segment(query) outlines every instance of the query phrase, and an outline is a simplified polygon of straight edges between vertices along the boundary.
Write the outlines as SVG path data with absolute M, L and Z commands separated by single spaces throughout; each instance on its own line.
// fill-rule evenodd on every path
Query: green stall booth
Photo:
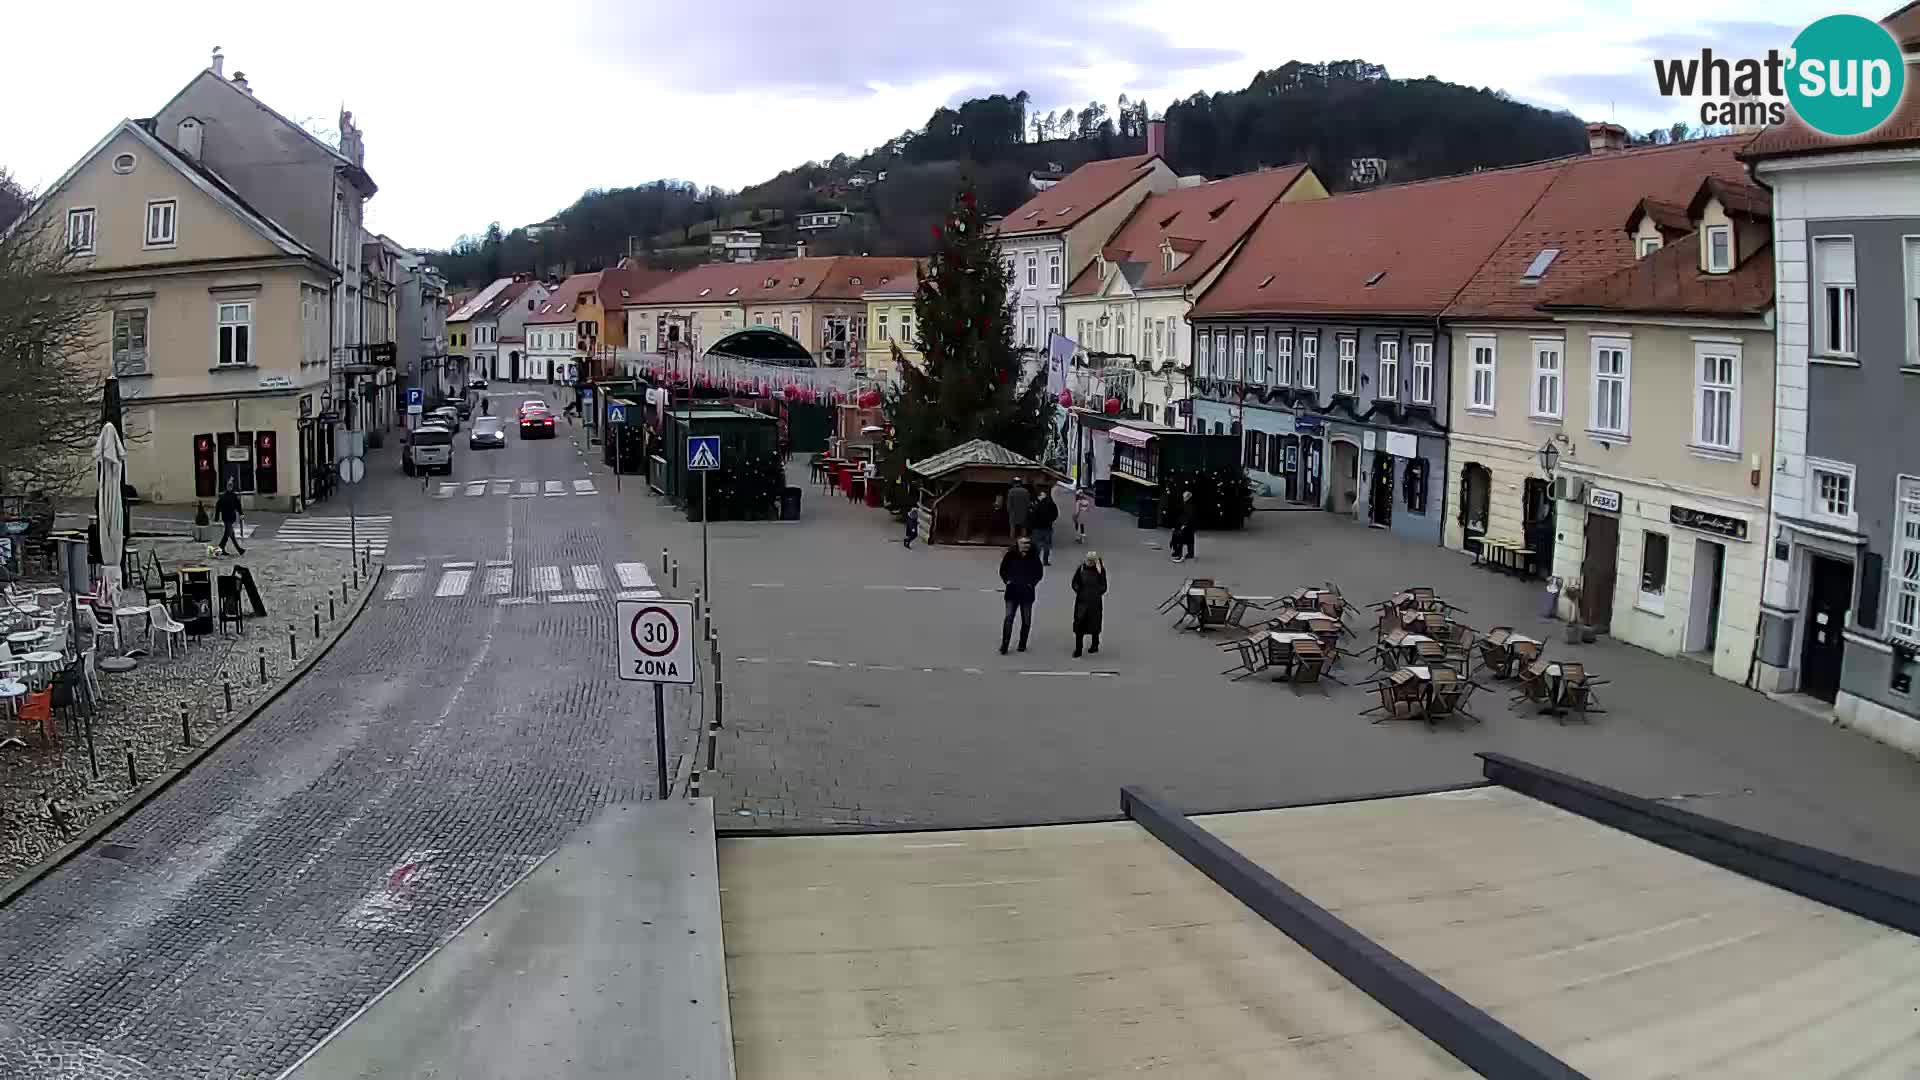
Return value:
M 713 520 L 763 519 L 778 516 L 786 479 L 777 454 L 777 421 L 771 416 L 732 406 L 695 406 L 666 412 L 659 452 L 662 459 L 657 485 L 676 505 L 685 508 L 691 521 L 702 515 L 700 500 L 701 473 L 687 468 L 689 438 L 695 436 L 719 436 L 721 449 L 721 466 L 706 475 Z
M 1203 511 L 1200 528 L 1236 528 L 1243 524 L 1251 501 L 1240 459 L 1239 439 L 1234 436 L 1202 434 L 1140 420 L 1102 414 L 1090 409 L 1073 410 L 1073 447 L 1081 478 L 1091 477 L 1098 501 L 1135 515 L 1142 528 L 1159 528 L 1170 489 L 1193 488 Z

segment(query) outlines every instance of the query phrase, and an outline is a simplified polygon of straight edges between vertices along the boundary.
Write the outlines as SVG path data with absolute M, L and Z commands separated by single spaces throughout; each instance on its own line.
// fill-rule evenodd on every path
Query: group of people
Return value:
M 1005 613 L 999 649 L 1000 655 L 1008 654 L 1016 615 L 1019 621 L 1018 651 L 1027 651 L 1037 590 L 1047 566 L 1031 536 L 1022 533 L 1002 557 L 999 574 L 1004 586 Z M 1075 639 L 1073 657 L 1082 657 L 1090 638 L 1090 652 L 1099 653 L 1104 599 L 1108 584 L 1104 563 L 1098 552 L 1089 551 L 1071 579 L 1071 587 L 1075 595 L 1071 628 Z

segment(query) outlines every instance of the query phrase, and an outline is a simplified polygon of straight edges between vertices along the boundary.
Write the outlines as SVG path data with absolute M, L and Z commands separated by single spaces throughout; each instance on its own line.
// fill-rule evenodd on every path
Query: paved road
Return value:
M 387 560 L 419 571 L 388 570 L 361 621 L 305 679 L 186 778 L 0 914 L 0 1077 L 273 1077 L 604 805 L 649 796 L 653 769 L 650 729 L 632 714 L 636 696 L 609 678 L 607 628 L 620 565 L 643 557 L 644 543 L 614 527 L 610 492 L 576 493 L 575 481 L 608 481 L 597 465 L 591 475 L 564 432 L 560 439 L 458 457 L 457 495 L 399 476 L 388 449 L 359 500 L 361 511 L 390 517 Z M 256 538 L 271 544 L 280 528 L 325 544 L 321 522 L 345 511 L 339 499 Z M 491 476 L 513 481 L 506 493 L 468 495 L 465 481 Z M 539 589 L 548 567 L 566 589 Z M 510 586 L 496 595 L 486 589 L 490 573 Z M 518 498 L 522 481 L 538 481 L 538 494 Z

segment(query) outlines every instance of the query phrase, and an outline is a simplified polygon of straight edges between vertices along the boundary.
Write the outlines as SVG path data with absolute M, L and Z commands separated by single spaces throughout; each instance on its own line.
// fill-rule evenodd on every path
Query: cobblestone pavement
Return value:
M 223 683 L 232 685 L 233 717 L 243 716 L 255 701 L 279 688 L 298 661 L 289 655 L 285 629 L 297 623 L 299 657 L 317 646 L 311 627 L 314 604 L 319 604 L 322 638 L 348 614 L 342 591 L 353 594 L 347 551 L 319 551 L 255 544 L 244 557 L 210 564 L 220 573 L 242 564 L 252 571 L 270 615 L 265 621 L 249 621 L 246 635 L 215 635 L 167 650 L 150 651 L 130 673 L 99 672 L 102 703 L 91 723 L 100 775 L 93 775 L 86 741 L 79 730 L 69 731 L 52 750 L 31 739 L 28 747 L 0 755 L 0 872 L 0 884 L 43 858 L 132 794 L 126 764 L 128 753 L 135 755 L 135 774 L 143 785 L 193 750 L 183 742 L 178 706 L 186 702 L 196 746 L 215 736 L 230 722 Z M 204 563 L 204 545 L 182 540 L 136 540 L 143 557 L 155 551 L 168 569 Z M 131 648 L 148 648 L 139 620 L 132 620 L 126 641 Z M 256 648 L 266 646 L 267 680 L 262 684 Z M 58 822 L 48 809 L 49 800 L 58 808 Z
M 434 603 L 387 602 L 378 594 L 337 647 L 261 715 L 188 775 L 0 913 L 0 1076 L 30 1080 L 54 1077 L 256 1078 L 274 1076 L 554 848 L 601 805 L 649 796 L 653 771 L 651 727 L 638 708 L 641 696 L 611 678 L 611 597 L 578 603 L 505 605 L 471 594 Z M 429 558 L 512 563 L 612 561 L 646 545 L 612 527 L 606 499 L 433 501 L 397 473 L 388 450 L 375 458 L 361 506 L 395 517 L 388 561 Z M 457 459 L 463 476 L 585 476 L 581 456 L 566 438 Z M 669 702 L 676 729 L 687 728 L 690 702 L 678 693 Z
M 998 657 L 997 550 L 902 548 L 887 516 L 808 489 L 801 523 L 712 526 L 715 614 L 726 656 L 727 718 L 716 775 L 707 782 L 726 829 L 960 825 L 1112 817 L 1121 784 L 1149 784 L 1190 809 L 1225 809 L 1429 786 L 1478 778 L 1476 751 L 1502 751 L 1721 818 L 1920 872 L 1920 838 L 1903 825 L 1920 799 L 1920 762 L 1712 676 L 1705 668 L 1614 642 L 1568 647 L 1542 611 L 1540 587 L 1472 568 L 1467 558 L 1314 512 L 1264 512 L 1242 533 L 1201 535 L 1198 563 L 1172 564 L 1161 533 L 1141 530 L 1117 511 L 1098 511 L 1090 546 L 1106 555 L 1111 577 L 1101 654 L 1071 658 L 1069 573 L 1086 548 L 1064 543 L 1041 587 L 1031 652 Z M 1581 659 L 1613 684 L 1602 691 L 1610 712 L 1583 726 L 1507 709 L 1507 687 L 1497 684 L 1474 702 L 1485 722 L 1462 730 L 1370 721 L 1356 714 L 1372 702 L 1356 687 L 1300 692 L 1256 678 L 1232 683 L 1219 674 L 1232 662 L 1202 637 L 1177 631 L 1154 609 L 1188 575 L 1210 575 L 1244 593 L 1271 594 L 1332 579 L 1357 601 L 1378 600 L 1403 587 L 1428 583 L 1467 608 L 1472 626 L 1511 625 L 1549 641 L 1549 654 Z M 656 507 L 629 505 L 630 519 L 668 534 L 679 551 L 698 528 L 665 521 Z

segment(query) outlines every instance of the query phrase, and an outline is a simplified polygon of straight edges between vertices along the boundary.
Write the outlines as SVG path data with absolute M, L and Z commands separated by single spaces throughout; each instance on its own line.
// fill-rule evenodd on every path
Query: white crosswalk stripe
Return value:
M 547 497 L 554 497 L 566 494 L 563 484 L 557 480 L 549 480 L 545 482 L 543 495 Z
M 465 594 L 472 574 L 471 570 L 444 570 L 435 591 L 435 597 L 461 596 Z
M 647 564 L 638 562 L 623 562 L 615 565 L 616 574 L 623 589 L 648 589 L 654 584 Z
M 572 574 L 576 589 L 580 591 L 597 590 L 603 589 L 605 584 L 600 566 L 592 564 L 572 566 Z
M 477 481 L 469 481 L 466 486 L 466 496 L 471 497 L 482 496 L 488 493 L 488 482 L 484 480 Z
M 518 480 L 511 478 L 490 477 L 463 481 L 447 481 L 439 483 L 431 489 L 431 497 L 437 499 L 449 499 L 463 494 L 467 497 L 496 496 L 509 496 L 515 498 L 578 496 L 597 496 L 600 492 L 594 480 L 576 478 L 570 482 L 559 480 Z
M 360 550 L 370 552 L 376 558 L 385 555 L 391 530 L 392 519 L 391 515 L 377 515 L 326 517 L 305 515 L 287 518 L 268 539 L 276 542 L 347 550 L 357 541 Z
M 539 486 L 539 481 L 524 480 L 518 483 L 518 493 L 524 495 L 531 495 L 537 493 Z
M 405 572 L 397 575 L 394 579 L 385 596 L 387 600 L 407 599 L 416 594 L 425 574 L 421 572 Z
M 541 566 L 534 569 L 534 590 L 540 592 L 558 592 L 562 587 L 560 569 L 556 566 Z
M 575 495 L 588 495 L 597 494 L 597 489 L 592 479 L 577 479 L 572 482 Z
M 434 493 L 434 497 L 442 499 L 448 498 L 455 494 L 460 488 L 459 484 L 451 482 L 442 482 L 438 486 Z
M 492 482 L 492 489 L 491 494 L 496 495 L 506 495 L 511 492 L 513 484 L 512 480 L 502 479 L 494 479 Z
M 489 596 L 498 596 L 505 595 L 511 591 L 513 574 L 511 567 L 496 567 L 487 570 L 483 589 L 485 594 Z
M 437 560 L 388 566 L 384 600 L 417 602 L 466 602 L 473 596 L 501 606 L 520 605 L 577 604 L 613 600 L 656 599 L 662 596 L 644 562 L 614 563 L 611 575 L 602 563 L 535 565 L 517 569 L 506 560 L 492 559 L 483 564 L 472 560 Z

